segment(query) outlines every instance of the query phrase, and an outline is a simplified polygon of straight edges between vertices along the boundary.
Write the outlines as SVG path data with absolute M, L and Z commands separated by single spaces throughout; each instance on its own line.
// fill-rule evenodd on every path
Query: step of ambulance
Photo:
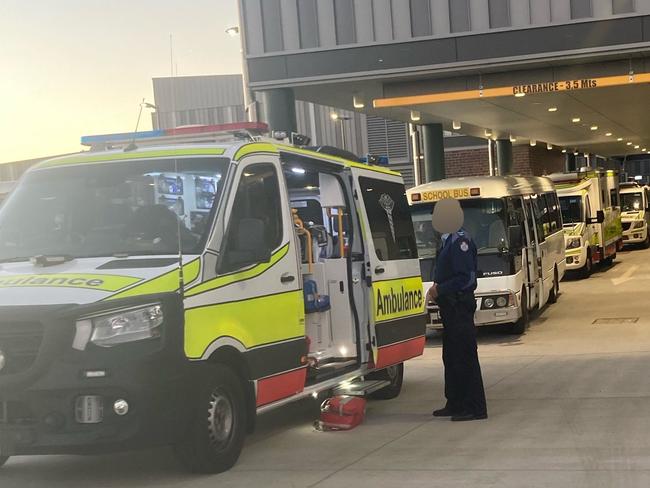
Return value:
M 339 395 L 360 396 L 367 396 L 390 385 L 390 382 L 385 380 L 358 380 L 360 381 L 346 382 L 333 389 L 333 396 Z

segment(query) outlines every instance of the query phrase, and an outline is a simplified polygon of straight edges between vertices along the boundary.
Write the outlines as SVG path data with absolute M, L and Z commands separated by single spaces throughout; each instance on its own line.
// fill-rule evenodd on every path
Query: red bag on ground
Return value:
M 321 430 L 350 430 L 363 422 L 366 410 L 366 399 L 359 397 L 342 395 L 330 398 L 324 401 L 321 407 L 321 416 L 319 426 Z

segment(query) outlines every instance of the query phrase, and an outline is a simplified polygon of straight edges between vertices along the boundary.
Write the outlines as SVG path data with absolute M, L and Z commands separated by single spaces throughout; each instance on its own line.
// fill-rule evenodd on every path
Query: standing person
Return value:
M 427 294 L 427 301 L 435 301 L 439 305 L 443 326 L 443 360 L 445 372 L 445 394 L 447 401 L 445 408 L 433 411 L 435 417 L 451 417 L 451 421 L 465 421 L 487 419 L 487 409 L 481 371 L 477 352 L 476 331 L 474 320 L 476 305 L 474 294 L 477 284 L 477 249 L 472 239 L 462 227 L 464 219 L 462 208 L 456 199 L 444 199 L 437 203 L 433 212 L 432 221 L 434 229 L 443 234 L 443 246 L 437 258 L 433 284 Z

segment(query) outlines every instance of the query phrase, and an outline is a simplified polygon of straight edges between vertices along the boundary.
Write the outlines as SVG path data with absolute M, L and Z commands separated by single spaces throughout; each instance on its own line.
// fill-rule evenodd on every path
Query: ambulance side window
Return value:
M 410 211 L 403 184 L 365 177 L 360 177 L 359 181 L 362 192 L 362 196 L 368 219 L 376 254 L 379 260 L 386 261 L 408 259 L 417 259 L 418 255 L 414 231 Z
M 239 183 L 225 239 L 224 257 L 219 273 L 230 272 L 252 264 L 268 261 L 270 254 L 262 255 L 259 249 L 264 249 L 269 253 L 281 246 L 283 236 L 281 199 L 276 168 L 271 164 L 256 164 L 245 167 Z

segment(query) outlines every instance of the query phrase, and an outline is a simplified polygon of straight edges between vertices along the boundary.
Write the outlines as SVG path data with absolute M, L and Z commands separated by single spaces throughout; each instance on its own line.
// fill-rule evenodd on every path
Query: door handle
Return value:
M 286 283 L 290 283 L 294 281 L 295 281 L 295 276 L 288 274 L 283 274 L 280 279 L 281 283 L 285 284 Z
M 383 267 L 379 266 L 377 266 L 374 271 L 376 275 L 377 274 L 381 274 L 385 272 L 385 269 Z

